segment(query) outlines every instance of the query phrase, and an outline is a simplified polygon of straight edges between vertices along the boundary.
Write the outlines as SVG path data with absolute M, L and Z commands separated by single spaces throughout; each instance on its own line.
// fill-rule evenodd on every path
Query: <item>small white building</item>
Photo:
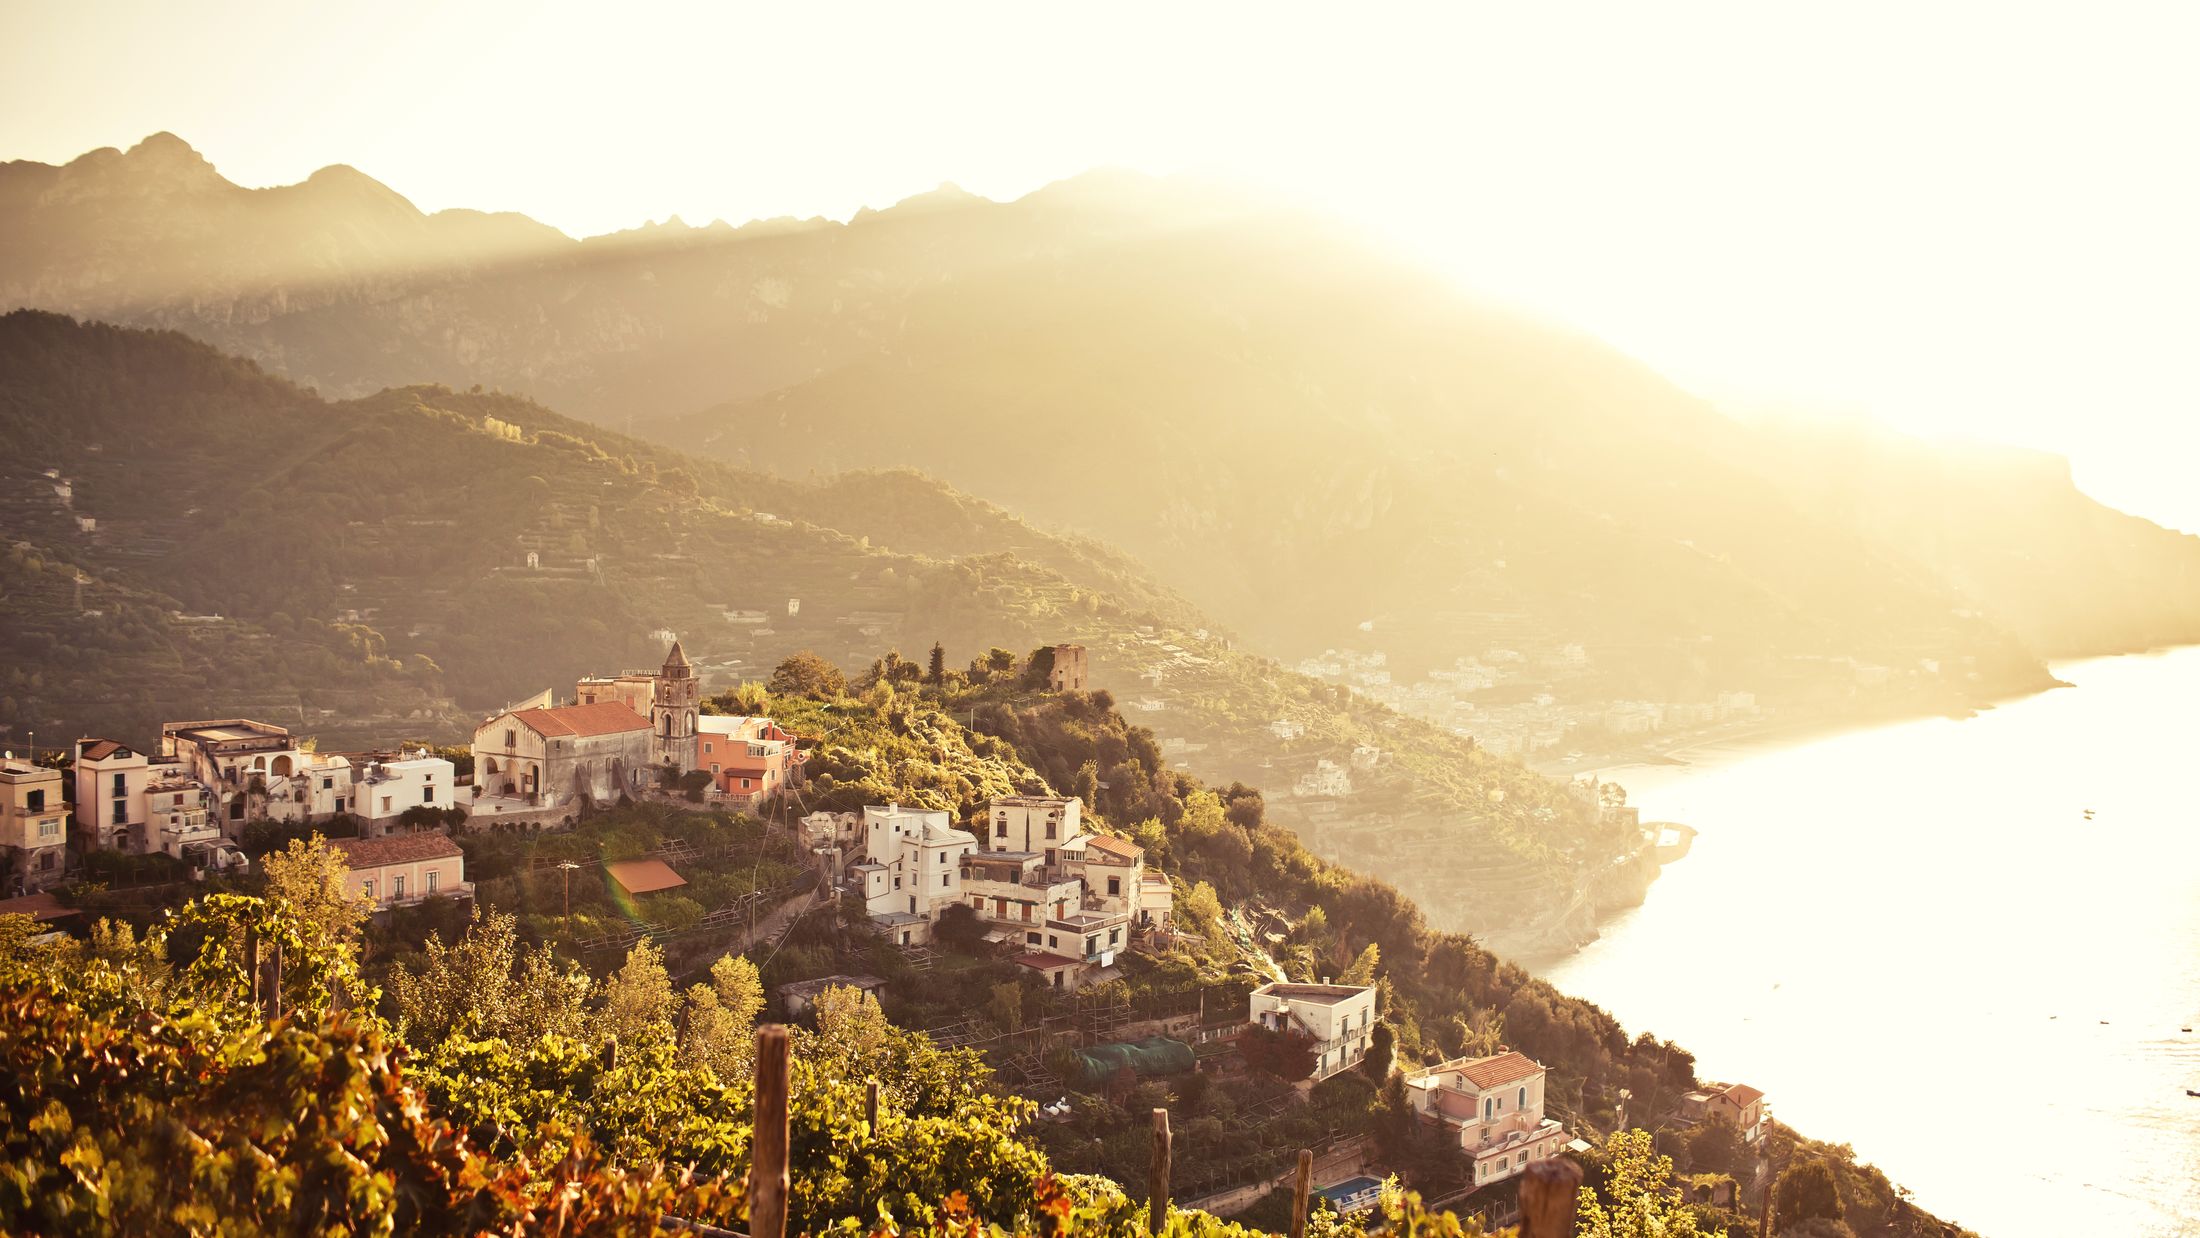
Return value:
M 1343 797 L 1352 794 L 1352 783 L 1349 770 L 1329 758 L 1319 758 L 1314 769 L 1296 779 L 1293 792 L 1299 797 Z
M 1485 1057 L 1456 1059 L 1406 1076 L 1406 1092 L 1419 1115 L 1442 1124 L 1472 1162 L 1470 1182 L 1476 1188 L 1518 1175 L 1532 1162 L 1559 1154 L 1570 1140 L 1560 1123 L 1544 1116 L 1545 1068 L 1516 1050 Z
M 1009 796 L 992 800 L 988 809 L 989 830 L 986 845 L 988 850 L 1038 854 L 1049 867 L 1057 862 L 1059 849 L 1082 835 L 1082 801 L 1076 797 L 1042 796 Z
M 847 812 L 815 811 L 801 819 L 805 841 L 812 847 L 830 846 L 839 847 L 854 844 L 862 835 L 862 818 L 859 814 Z
M 85 738 L 78 740 L 73 765 L 75 793 L 72 815 L 86 849 L 141 850 L 147 835 L 147 788 L 155 776 L 149 755 L 108 739 Z
M 955 827 L 948 812 L 889 806 L 867 806 L 863 811 L 864 859 L 847 870 L 859 885 L 867 913 L 898 945 L 928 944 L 933 926 L 945 905 L 963 901 L 961 860 L 978 850 L 976 836 Z
M 350 870 L 344 881 L 348 894 L 371 902 L 376 910 L 415 903 L 434 897 L 473 897 L 473 886 L 464 879 L 464 853 L 447 835 L 426 832 L 377 838 L 338 838 L 328 840 L 330 847 L 343 857 Z
M 1249 1022 L 1272 1031 L 1299 1031 L 1315 1041 L 1316 1065 L 1311 1078 L 1319 1082 L 1357 1065 L 1365 1058 L 1376 1014 L 1375 989 L 1371 986 L 1272 982 L 1252 992 L 1249 1002 Z
M 249 719 L 233 718 L 171 723 L 164 725 L 159 759 L 176 762 L 182 772 L 207 788 L 214 817 L 227 830 L 236 830 L 247 820 L 262 819 L 290 822 L 323 821 L 351 810 L 353 774 L 349 761 L 342 756 L 320 753 L 294 741 L 287 728 Z
M 357 814 L 362 820 L 361 837 L 376 838 L 400 831 L 402 814 L 416 807 L 442 811 L 458 806 L 455 767 L 450 760 L 420 750 L 401 754 L 397 760 L 371 760 L 358 770 L 355 787 Z

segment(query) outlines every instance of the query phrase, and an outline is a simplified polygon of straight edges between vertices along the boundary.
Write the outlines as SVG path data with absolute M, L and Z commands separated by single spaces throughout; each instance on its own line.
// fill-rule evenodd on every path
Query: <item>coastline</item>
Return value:
M 1548 777 L 1570 778 L 1636 767 L 1687 767 L 1701 763 L 1701 755 L 1712 749 L 1752 749 L 1789 745 L 1933 717 L 1962 720 L 2007 703 L 2073 685 L 2050 674 L 2044 683 L 1999 694 L 1967 704 L 1928 704 L 1916 701 L 1892 702 L 1861 708 L 1789 711 L 1721 728 L 1689 732 L 1674 737 L 1670 746 L 1652 745 L 1597 754 L 1582 762 L 1570 764 L 1557 760 L 1531 762 L 1529 768 Z M 2127 653 L 2098 656 L 2134 656 Z

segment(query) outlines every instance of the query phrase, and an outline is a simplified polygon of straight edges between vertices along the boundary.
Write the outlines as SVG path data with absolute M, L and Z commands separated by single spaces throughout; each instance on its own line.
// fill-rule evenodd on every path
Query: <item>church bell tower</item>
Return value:
M 670 764 L 676 771 L 684 772 L 694 767 L 697 753 L 696 737 L 700 687 L 679 641 L 675 640 L 656 679 L 651 713 L 654 761 L 661 766 Z

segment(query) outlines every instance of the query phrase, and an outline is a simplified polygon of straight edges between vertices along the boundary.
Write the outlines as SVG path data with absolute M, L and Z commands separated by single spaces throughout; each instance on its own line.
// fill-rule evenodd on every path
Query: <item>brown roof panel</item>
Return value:
M 1460 1064 L 1457 1068 L 1466 1081 L 1477 1088 L 1484 1089 L 1500 1086 L 1528 1078 L 1542 1071 L 1542 1067 L 1522 1053 L 1513 1051 Z
M 512 716 L 522 724 L 546 737 L 589 737 L 650 729 L 649 721 L 623 702 L 613 701 L 591 704 L 515 711 Z
M 1136 862 L 1143 857 L 1143 849 L 1137 844 L 1128 840 L 1106 835 L 1096 835 L 1091 837 L 1088 843 L 1088 850 L 1098 850 L 1126 863 Z
M 631 894 L 637 895 L 681 887 L 689 883 L 662 860 L 647 859 L 612 862 L 604 866 L 614 882 Z
M 370 839 L 352 838 L 328 839 L 329 846 L 343 856 L 348 866 L 355 870 L 463 856 L 462 850 L 446 835 L 432 831 Z

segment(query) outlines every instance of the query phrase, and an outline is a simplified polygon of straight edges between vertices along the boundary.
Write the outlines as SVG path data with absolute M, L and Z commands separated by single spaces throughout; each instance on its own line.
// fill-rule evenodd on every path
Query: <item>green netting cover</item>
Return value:
M 1088 1085 L 1100 1083 L 1126 1064 L 1142 1077 L 1171 1074 L 1192 1070 L 1196 1064 L 1196 1056 L 1191 1046 L 1185 1042 L 1156 1035 L 1140 1041 L 1111 1043 L 1075 1051 L 1083 1076 L 1082 1082 Z

